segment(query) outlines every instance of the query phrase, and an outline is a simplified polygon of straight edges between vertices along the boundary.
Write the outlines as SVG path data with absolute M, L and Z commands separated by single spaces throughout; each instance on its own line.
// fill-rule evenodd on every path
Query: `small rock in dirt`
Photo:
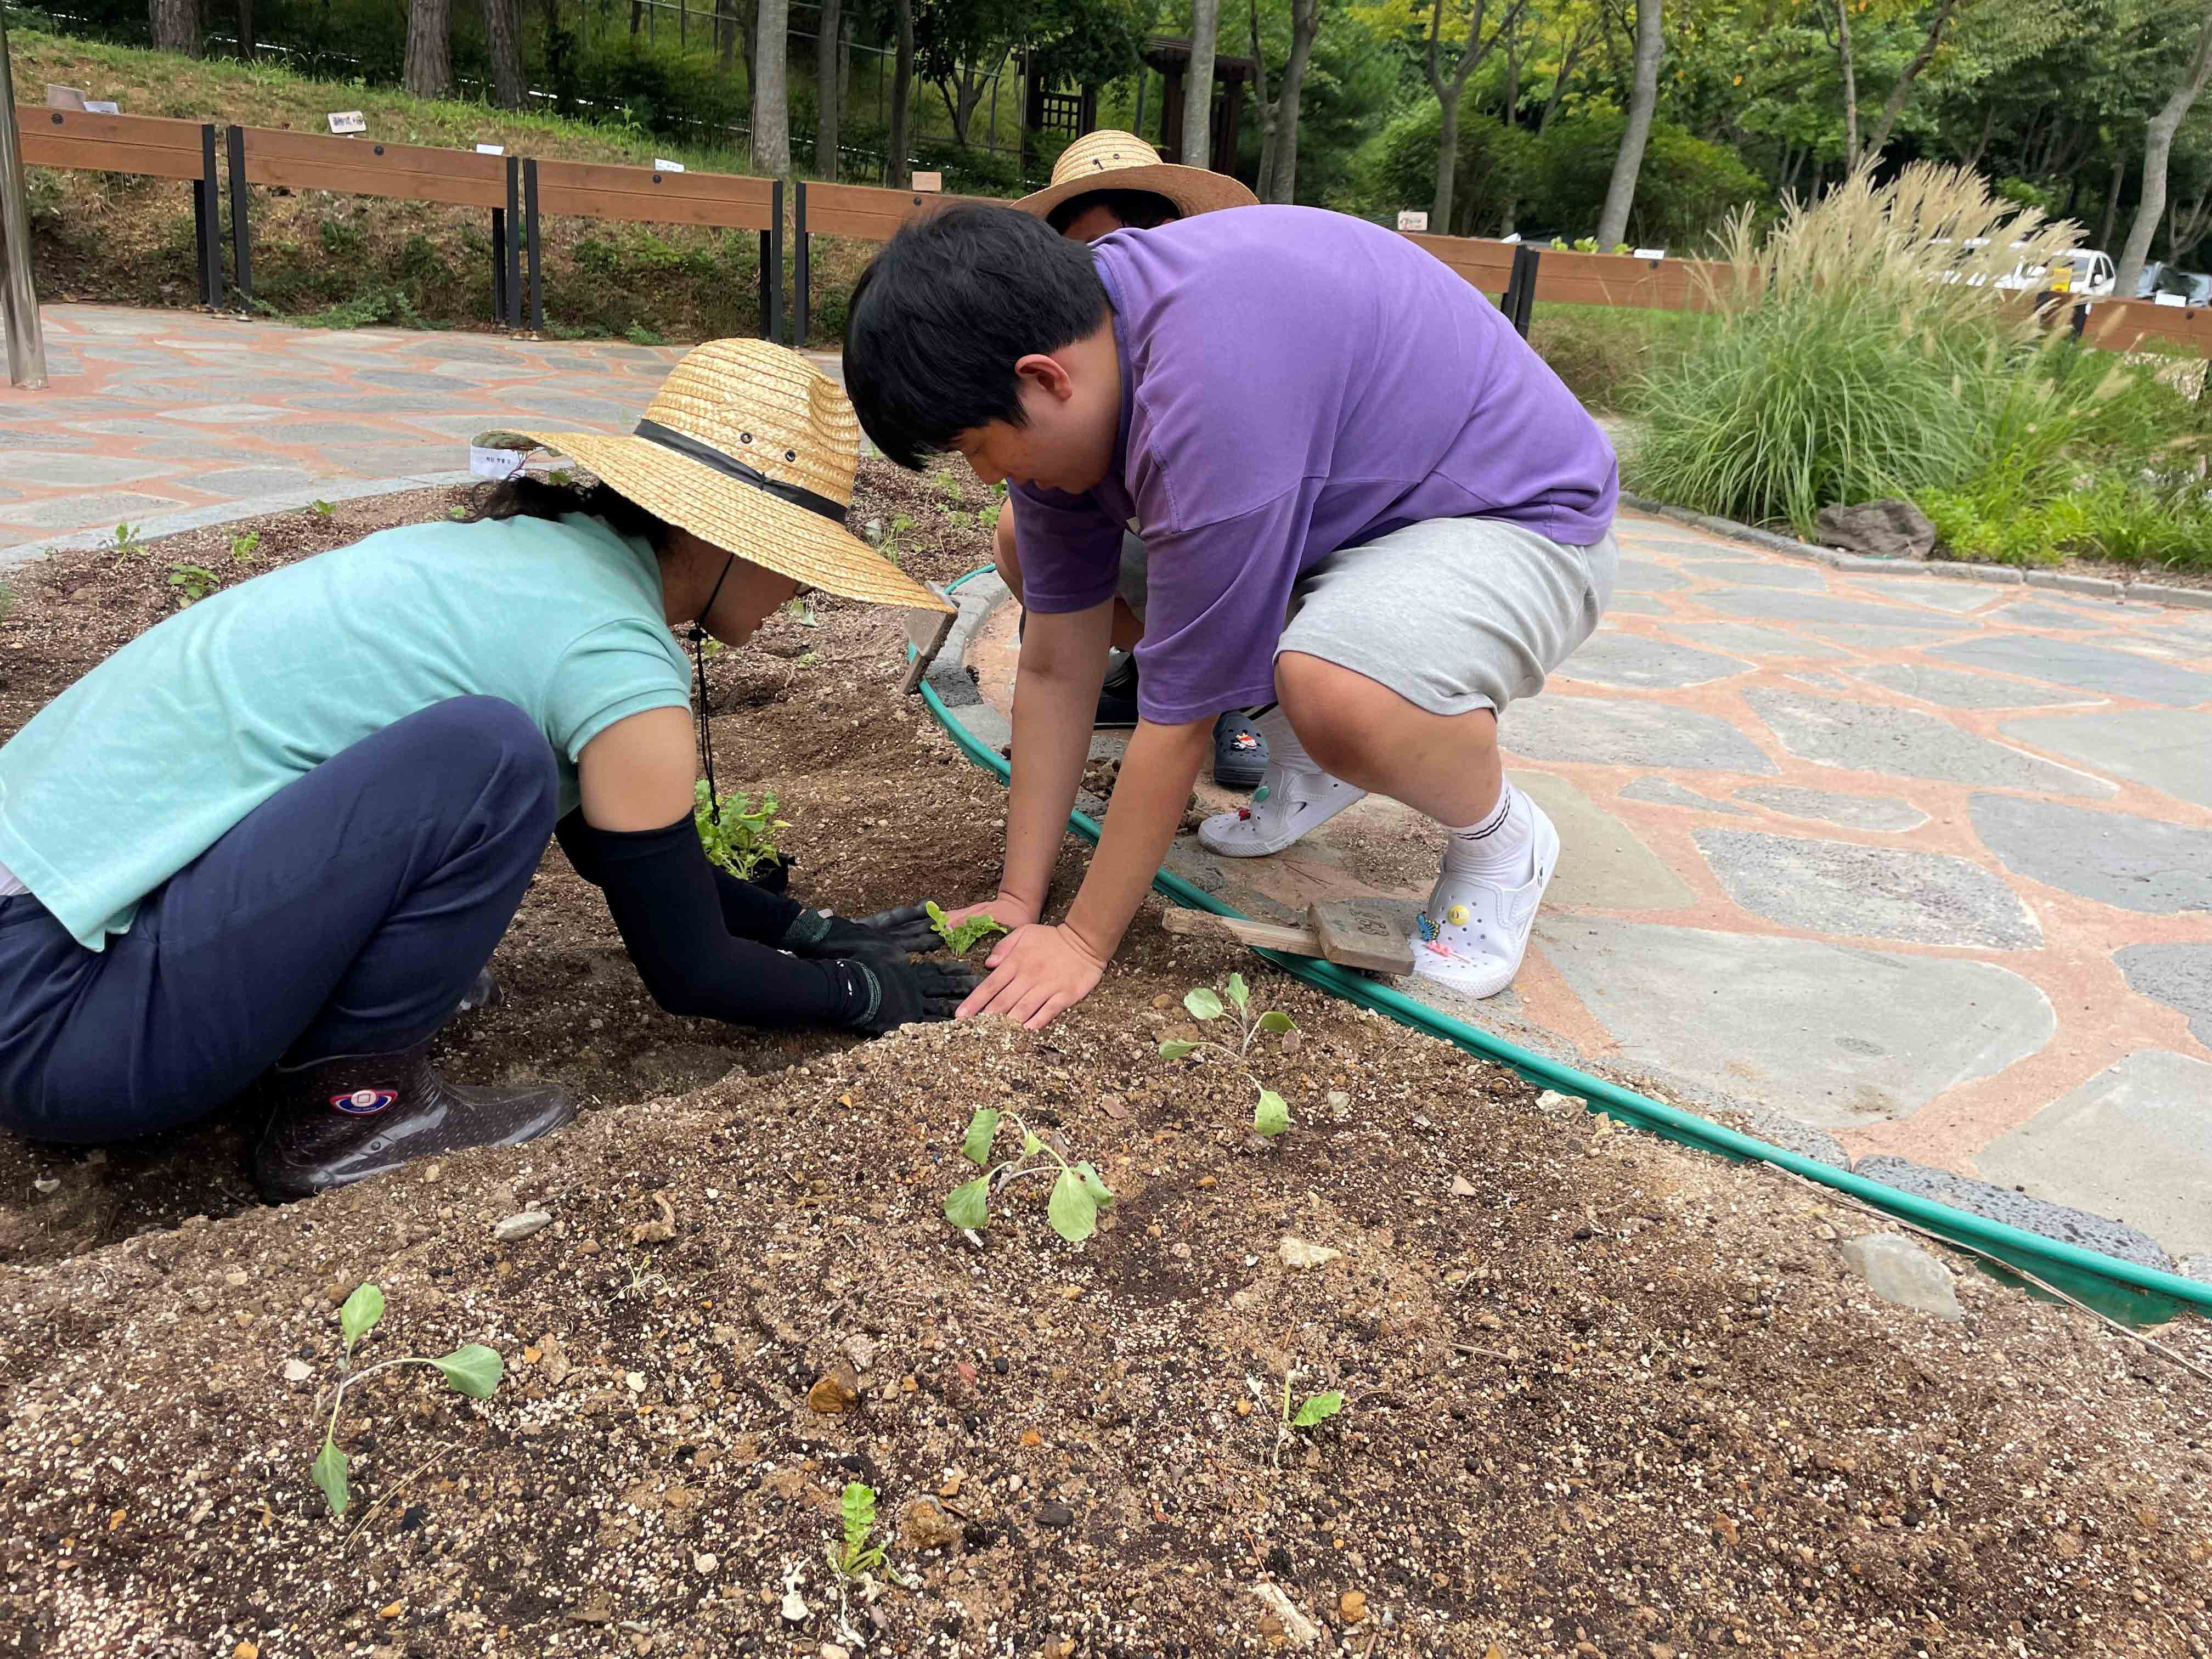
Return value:
M 1839 1252 L 1846 1264 L 1864 1280 L 1878 1297 L 1893 1304 L 1954 1322 L 1963 1317 L 1948 1272 L 1934 1256 L 1905 1237 L 1893 1233 L 1869 1233 L 1844 1243 Z
M 1074 1517 L 1072 1507 L 1061 1502 L 1049 1501 L 1041 1506 L 1037 1517 L 1040 1524 L 1054 1528 L 1063 1528 L 1072 1525 Z
M 33 1179 L 32 1184 L 35 1191 L 43 1195 L 49 1195 L 58 1191 L 62 1184 L 58 1177 L 38 1177 Z
M 1926 559 L 1936 541 L 1936 528 L 1917 507 L 1905 500 L 1882 500 L 1852 505 L 1831 505 L 1820 509 L 1815 526 L 1823 544 L 1873 557 Z
M 1285 1236 L 1279 1245 L 1278 1255 L 1284 1265 L 1293 1269 L 1306 1269 L 1322 1267 L 1342 1255 L 1342 1252 L 1335 1249 Z
M 1451 1192 L 1455 1196 L 1464 1198 L 1478 1196 L 1478 1188 L 1463 1176 L 1455 1175 L 1451 1185 Z
M 571 1610 L 567 1616 L 571 1622 L 586 1625 L 605 1625 L 612 1620 L 614 1610 L 611 1601 L 603 1595 L 594 1598 L 583 1608 Z
M 796 1623 L 803 1622 L 810 1616 L 808 1606 L 796 1589 L 786 1591 L 781 1600 L 780 1609 L 781 1618 L 788 1622 Z
M 1329 1091 L 1326 1097 L 1327 1104 L 1334 1110 L 1341 1111 L 1348 1109 L 1352 1104 L 1351 1096 L 1343 1090 Z
M 696 1570 L 702 1575 L 712 1575 L 719 1566 L 719 1558 L 713 1553 L 702 1552 L 695 1556 L 694 1564 Z
M 1364 1619 L 1367 1611 L 1366 1598 L 1363 1592 L 1356 1589 L 1344 1591 L 1340 1599 L 1339 1612 L 1346 1625 L 1356 1625 Z
M 842 1644 L 833 1642 L 824 1642 L 817 1650 L 819 1659 L 849 1659 L 848 1650 Z
M 937 1504 L 927 1498 L 913 1498 L 899 1512 L 898 1530 L 902 1545 L 918 1553 L 934 1547 L 957 1548 L 962 1539 L 962 1528 Z
M 1252 1593 L 1281 1625 L 1283 1639 L 1299 1647 L 1310 1647 L 1319 1640 L 1321 1632 L 1318 1627 L 1301 1612 L 1279 1586 L 1263 1579 L 1253 1586 Z
M 1536 1103 L 1540 1109 L 1554 1112 L 1567 1109 L 1580 1109 L 1583 1104 L 1579 1100 L 1555 1091 L 1546 1090 L 1539 1094 Z
M 647 1379 L 641 1371 L 632 1370 L 625 1374 L 624 1380 L 625 1386 L 632 1394 L 642 1394 L 647 1385 Z
M 498 1222 L 493 1230 L 495 1239 L 501 1243 L 514 1243 L 527 1237 L 550 1224 L 552 1218 L 549 1213 L 540 1211 L 526 1211 L 507 1216 Z
M 309 1380 L 313 1375 L 313 1368 L 305 1362 L 295 1358 L 286 1360 L 282 1369 L 282 1374 L 285 1381 L 296 1383 Z
M 857 1409 L 860 1401 L 858 1376 L 849 1367 L 841 1365 L 822 1376 L 810 1389 L 807 1399 L 810 1407 L 818 1413 L 833 1414 L 849 1413 Z
M 878 1344 L 875 1340 L 864 1334 L 856 1334 L 845 1340 L 842 1348 L 858 1371 L 865 1372 L 872 1367 L 878 1352 Z

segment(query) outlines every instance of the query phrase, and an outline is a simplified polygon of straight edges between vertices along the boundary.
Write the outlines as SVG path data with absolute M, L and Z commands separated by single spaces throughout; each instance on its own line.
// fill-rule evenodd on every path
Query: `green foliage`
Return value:
M 240 563 L 251 563 L 256 559 L 261 538 L 258 532 L 250 532 L 230 536 L 228 543 L 229 553 L 233 562 Z
M 447 1386 L 471 1398 L 489 1398 L 504 1377 L 502 1356 L 485 1345 L 471 1343 L 437 1358 L 408 1356 L 390 1359 L 357 1372 L 350 1370 L 355 1347 L 382 1318 L 386 1304 L 380 1286 L 365 1281 L 348 1297 L 338 1312 L 343 1346 L 339 1377 L 332 1394 L 325 1437 L 310 1468 L 311 1478 L 324 1494 L 333 1517 L 343 1517 L 349 1504 L 349 1456 L 334 1441 L 343 1395 L 348 1388 L 380 1371 L 412 1364 L 435 1368 Z
M 335 509 L 334 505 L 326 500 L 317 499 L 310 503 L 308 510 L 317 518 L 327 520 L 333 515 Z
M 872 1547 L 869 1540 L 875 1527 L 877 1496 L 872 1488 L 860 1481 L 852 1481 L 843 1488 L 841 1502 L 842 1541 L 831 1541 L 827 1547 L 829 1565 L 840 1577 L 854 1578 L 884 1563 L 885 1553 L 881 1547 Z
M 139 528 L 124 521 L 116 526 L 112 537 L 112 545 L 118 564 L 125 558 L 143 551 L 143 544 L 140 538 Z
M 1344 1407 L 1344 1397 L 1340 1393 L 1333 1391 L 1308 1398 L 1290 1419 L 1291 1428 L 1310 1428 L 1334 1415 Z
M 1010 930 L 987 914 L 973 915 L 957 924 L 951 923 L 946 914 L 935 901 L 926 901 L 925 909 L 934 930 L 954 954 L 964 956 L 977 942 L 995 933 L 1005 933 Z
M 1538 140 L 1524 128 L 1509 126 L 1479 110 L 1463 108 L 1457 144 L 1452 225 L 1431 225 L 1438 234 L 1492 235 L 1502 234 L 1508 222 L 1521 215 L 1539 172 Z M 1364 205 L 1379 215 L 1393 215 L 1399 208 L 1426 208 L 1434 198 L 1442 115 L 1433 99 L 1413 106 L 1389 123 L 1365 159 Z
M 778 803 L 773 793 L 764 791 L 757 808 L 744 792 L 730 791 L 715 799 L 705 779 L 695 783 L 695 824 L 708 860 L 741 879 L 750 879 L 762 866 L 779 861 L 776 832 L 792 824 L 775 817 Z
M 215 592 L 220 585 L 220 580 L 213 572 L 197 563 L 179 562 L 170 565 L 167 580 L 167 585 L 177 591 L 185 605 L 189 605 Z
M 1771 191 L 1732 149 L 1696 137 L 1668 120 L 1653 123 L 1629 218 L 1630 246 L 1663 246 L 1677 255 L 1702 254 L 1729 216 L 1747 204 L 1766 202 Z M 1621 112 L 1602 109 L 1556 118 L 1537 144 L 1523 219 L 1565 231 L 1585 231 L 1597 223 L 1626 118 Z M 1599 251 L 1586 237 L 1574 246 L 1587 252 Z
M 1237 1067 L 1257 1091 L 1253 1127 L 1260 1135 L 1273 1139 L 1291 1127 L 1289 1108 L 1283 1097 L 1262 1085 L 1249 1069 L 1249 1059 L 1254 1042 L 1263 1034 L 1290 1038 L 1287 1048 L 1297 1043 L 1295 1022 L 1280 1011 L 1255 1011 L 1249 988 L 1240 973 L 1231 975 L 1218 991 L 1211 987 L 1195 987 L 1183 998 L 1184 1009 L 1202 1024 L 1234 1018 L 1237 1030 L 1229 1041 L 1169 1039 L 1158 1045 L 1160 1058 L 1176 1061 L 1196 1054 L 1205 1061 L 1223 1060 Z
M 994 1109 L 978 1109 L 963 1138 L 962 1154 L 986 1173 L 953 1188 L 945 1200 L 944 1214 L 953 1225 L 973 1231 L 988 1224 L 989 1200 L 993 1192 L 1023 1179 L 1046 1176 L 1053 1180 L 1047 1206 L 1048 1218 L 1054 1231 L 1071 1243 L 1080 1243 L 1095 1233 L 1098 1211 L 1114 1202 L 1115 1195 L 1091 1162 L 1072 1163 L 1052 1144 L 1029 1129 L 1018 1115 L 1012 1120 L 1023 1133 L 1021 1155 L 993 1166 L 988 1163 L 1002 1116 Z

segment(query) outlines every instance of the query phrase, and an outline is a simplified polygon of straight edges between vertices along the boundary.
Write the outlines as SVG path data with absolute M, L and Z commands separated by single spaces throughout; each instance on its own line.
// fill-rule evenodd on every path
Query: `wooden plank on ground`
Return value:
M 1194 909 L 1171 907 L 1164 914 L 1163 925 L 1165 932 L 1183 936 L 1224 937 L 1258 948 L 1314 957 L 1323 956 L 1320 940 L 1310 929 L 1221 916 Z
M 1339 965 L 1393 975 L 1412 973 L 1414 964 L 1413 949 L 1409 935 L 1382 915 L 1357 908 L 1346 901 L 1317 902 L 1310 907 L 1309 921 L 1327 959 Z

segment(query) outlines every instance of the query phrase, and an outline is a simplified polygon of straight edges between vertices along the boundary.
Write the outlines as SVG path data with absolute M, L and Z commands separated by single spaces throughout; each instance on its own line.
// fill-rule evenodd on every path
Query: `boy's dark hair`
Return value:
M 1180 209 L 1168 198 L 1149 191 L 1109 189 L 1085 192 L 1064 200 L 1046 216 L 1048 224 L 1064 235 L 1068 224 L 1093 207 L 1103 206 L 1114 215 L 1123 228 L 1149 229 L 1182 218 Z
M 621 536 L 644 538 L 659 552 L 666 540 L 669 526 L 657 515 L 601 482 L 587 485 L 560 483 L 526 474 L 477 486 L 467 510 L 470 522 L 528 518 L 556 520 L 568 514 L 580 514 L 601 519 Z
M 1025 355 L 1054 352 L 1094 332 L 1107 318 L 1110 304 L 1087 246 L 1065 240 L 1039 217 L 1009 208 L 959 204 L 908 224 L 875 257 L 852 291 L 845 341 L 845 382 L 863 428 L 885 456 L 902 466 L 918 471 L 930 454 L 948 450 L 957 434 L 997 421 L 1023 424 L 1015 364 Z

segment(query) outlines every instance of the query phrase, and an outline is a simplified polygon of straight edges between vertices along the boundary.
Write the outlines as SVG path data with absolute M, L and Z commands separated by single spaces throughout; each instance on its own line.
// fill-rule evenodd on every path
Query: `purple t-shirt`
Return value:
M 1095 263 L 1112 306 L 1121 372 L 1121 434 L 1109 475 L 1085 496 L 1016 486 L 1012 491 L 1027 606 L 1046 614 L 1090 609 L 1115 593 L 1122 532 L 1133 523 L 1147 545 L 1147 609 L 1139 659 L 1140 713 L 1154 723 L 1182 723 L 1273 700 L 1273 655 L 1297 575 L 1332 552 L 1427 519 L 1483 516 L 1522 524 L 1565 544 L 1589 545 L 1607 533 L 1619 495 L 1616 459 L 1605 434 L 1490 300 L 1413 243 L 1359 219 L 1304 207 L 1249 207 L 1205 214 L 1147 231 L 1117 231 L 1093 246 Z

